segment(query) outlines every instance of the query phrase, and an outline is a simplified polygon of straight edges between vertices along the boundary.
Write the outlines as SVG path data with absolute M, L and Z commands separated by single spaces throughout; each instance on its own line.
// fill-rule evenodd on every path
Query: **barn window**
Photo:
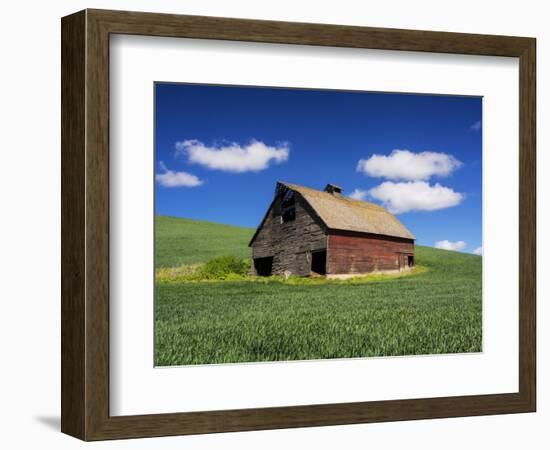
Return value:
M 295 204 L 295 196 L 294 191 L 288 190 L 284 195 L 281 204 L 281 217 L 283 223 L 295 220 L 296 215 Z
M 277 217 L 281 215 L 281 200 L 280 198 L 276 198 L 276 199 L 274 202 L 272 210 L 272 217 Z

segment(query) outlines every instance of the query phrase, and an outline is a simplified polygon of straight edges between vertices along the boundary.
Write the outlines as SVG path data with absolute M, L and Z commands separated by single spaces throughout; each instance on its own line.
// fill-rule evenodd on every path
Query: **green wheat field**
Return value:
M 156 224 L 155 364 L 159 366 L 253 362 L 477 352 L 482 351 L 482 257 L 420 246 L 416 247 L 417 268 L 408 275 L 379 275 L 342 281 L 304 278 L 252 277 L 248 275 L 250 249 L 246 246 L 255 230 L 207 222 L 158 216 Z

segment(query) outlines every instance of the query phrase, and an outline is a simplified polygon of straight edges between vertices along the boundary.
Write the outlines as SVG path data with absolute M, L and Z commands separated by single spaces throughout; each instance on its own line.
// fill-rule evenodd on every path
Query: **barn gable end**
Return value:
M 270 265 L 268 258 L 272 258 L 271 274 L 282 274 L 286 271 L 299 276 L 306 276 L 310 274 L 312 253 L 319 250 L 325 250 L 327 240 L 326 231 L 319 220 L 313 215 L 311 209 L 300 195 L 296 195 L 294 200 L 295 216 L 293 220 L 283 221 L 283 212 L 279 203 L 284 192 L 280 192 L 271 205 L 251 242 L 253 260 L 264 260 L 257 263 Z M 254 267 L 256 273 L 260 270 L 264 267 Z

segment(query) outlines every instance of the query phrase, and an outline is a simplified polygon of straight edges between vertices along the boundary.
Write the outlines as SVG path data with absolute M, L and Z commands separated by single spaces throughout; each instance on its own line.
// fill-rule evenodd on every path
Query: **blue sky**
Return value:
M 482 99 L 477 97 L 380 93 L 156 83 L 155 90 L 156 214 L 212 221 L 241 226 L 257 227 L 273 196 L 276 181 L 281 180 L 321 189 L 329 182 L 342 186 L 346 195 L 380 204 L 391 210 L 416 235 L 418 244 L 471 252 L 481 248 L 482 184 Z

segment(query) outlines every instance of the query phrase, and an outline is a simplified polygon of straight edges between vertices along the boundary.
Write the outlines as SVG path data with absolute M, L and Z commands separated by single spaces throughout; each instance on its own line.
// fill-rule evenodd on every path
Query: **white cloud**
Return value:
M 450 175 L 453 171 L 461 167 L 462 163 L 449 154 L 427 151 L 416 153 L 406 150 L 394 149 L 389 156 L 376 154 L 367 159 L 360 159 L 357 165 L 357 171 L 372 177 L 382 177 L 393 180 L 426 180 L 433 176 L 438 176 L 442 177 Z
M 477 255 L 482 255 L 483 253 L 483 247 L 481 246 L 477 248 L 472 252 Z
M 349 195 L 349 198 L 357 200 L 364 200 L 368 195 L 368 190 L 356 189 Z
M 271 162 L 280 163 L 287 161 L 289 156 L 289 149 L 286 144 L 275 147 L 269 146 L 260 141 L 253 140 L 249 144 L 242 146 L 236 143 L 232 143 L 222 146 L 207 146 L 197 140 L 184 140 L 176 143 L 176 155 L 186 155 L 189 162 L 201 165 L 210 169 L 230 172 L 241 173 L 250 171 L 255 172 L 267 169 Z
M 203 181 L 196 176 L 192 174 L 183 171 L 177 172 L 168 169 L 164 163 L 161 161 L 159 165 L 162 173 L 156 173 L 156 179 L 159 184 L 164 187 L 194 187 L 202 185 Z
M 471 131 L 477 131 L 481 130 L 482 126 L 482 121 L 480 120 L 471 125 L 470 128 Z
M 387 181 L 368 191 L 370 196 L 382 202 L 385 207 L 391 212 L 395 214 L 404 213 L 410 211 L 432 211 L 447 208 L 458 205 L 464 199 L 464 195 L 455 191 L 450 188 L 442 186 L 438 183 L 431 185 L 425 181 L 403 182 L 391 182 Z
M 443 240 L 441 241 L 437 241 L 435 244 L 435 248 L 442 249 L 446 250 L 459 251 L 463 250 L 467 244 L 463 241 L 458 241 L 454 242 L 447 240 Z

